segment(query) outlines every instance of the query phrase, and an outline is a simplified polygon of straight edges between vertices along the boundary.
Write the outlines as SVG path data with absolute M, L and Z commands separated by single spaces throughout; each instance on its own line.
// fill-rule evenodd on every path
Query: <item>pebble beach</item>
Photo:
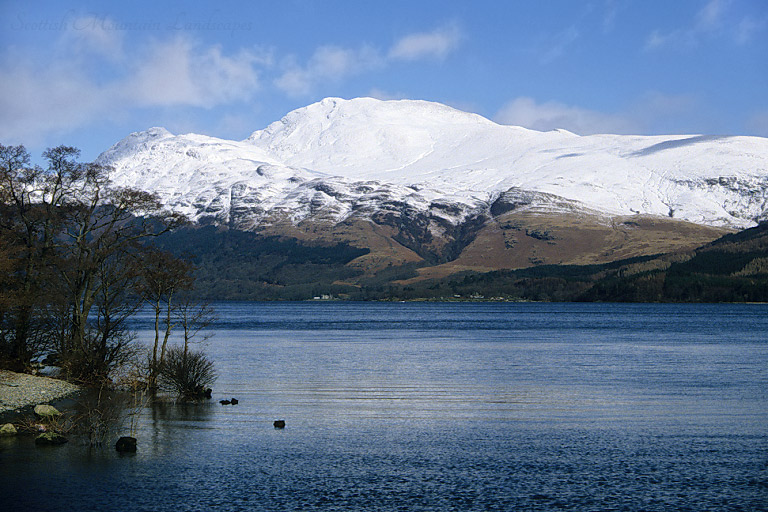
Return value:
M 39 404 L 44 404 L 57 400 L 69 397 L 79 392 L 81 387 L 62 380 L 51 378 L 0 370 L 0 416 L 20 412 L 25 408 Z

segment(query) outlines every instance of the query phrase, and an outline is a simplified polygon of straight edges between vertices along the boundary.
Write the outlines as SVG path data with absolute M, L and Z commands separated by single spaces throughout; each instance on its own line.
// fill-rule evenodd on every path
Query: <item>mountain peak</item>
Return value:
M 163 137 L 173 136 L 173 134 L 164 127 L 152 127 L 147 130 L 143 132 L 138 133 L 143 133 L 152 138 Z
M 145 149 L 154 143 L 174 137 L 174 134 L 162 127 L 153 127 L 144 131 L 134 132 L 115 144 L 96 159 L 97 163 L 110 163 L 119 160 L 136 153 L 142 149 Z
M 456 149 L 474 139 L 488 139 L 487 135 L 504 145 L 515 138 L 527 138 L 540 133 L 517 127 L 501 126 L 477 114 L 469 113 L 438 103 L 420 100 L 381 100 L 368 97 L 345 99 L 331 97 L 293 111 L 264 129 L 254 132 L 246 141 L 268 151 L 289 165 L 352 177 L 364 178 L 366 174 L 400 170 L 443 147 L 447 150 Z
M 369 97 L 359 97 L 351 99 L 345 99 L 337 97 L 328 97 L 309 105 L 293 110 L 281 119 L 263 130 L 259 130 L 250 135 L 249 140 L 257 140 L 276 133 L 282 128 L 299 124 L 310 124 L 324 127 L 347 120 L 363 119 L 371 121 L 383 120 L 395 124 L 421 125 L 427 123 L 465 123 L 496 124 L 477 114 L 465 112 L 440 103 L 421 100 L 382 100 Z

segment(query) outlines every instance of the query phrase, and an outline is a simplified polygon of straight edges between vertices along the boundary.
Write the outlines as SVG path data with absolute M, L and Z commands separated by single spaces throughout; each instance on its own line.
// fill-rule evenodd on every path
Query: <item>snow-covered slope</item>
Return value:
M 670 216 L 702 224 L 742 228 L 768 217 L 768 139 L 756 137 L 575 135 L 562 130 L 539 132 L 517 127 L 499 125 L 480 116 L 426 101 L 328 98 L 293 112 L 243 141 L 229 141 L 198 135 L 173 135 L 159 128 L 131 135 L 98 157 L 100 162 L 115 166 L 114 183 L 156 191 L 167 204 L 191 216 L 246 228 L 283 219 L 299 222 L 308 219 L 337 223 L 350 217 L 373 218 L 387 212 L 401 216 L 423 215 L 435 222 L 431 230 L 459 224 L 481 212 L 490 212 L 494 203 L 507 191 L 531 191 L 558 196 L 606 214 L 645 214 Z

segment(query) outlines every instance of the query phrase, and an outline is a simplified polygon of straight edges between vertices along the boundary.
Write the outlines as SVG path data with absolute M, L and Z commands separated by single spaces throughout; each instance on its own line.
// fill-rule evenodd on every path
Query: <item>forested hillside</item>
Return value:
M 502 270 L 484 273 L 468 272 L 439 279 L 413 281 L 418 264 L 390 267 L 370 277 L 361 277 L 361 272 L 348 263 L 368 252 L 345 244 L 314 246 L 290 238 L 264 237 L 252 233 L 212 228 L 186 228 L 163 236 L 157 243 L 161 248 L 190 257 L 198 267 L 198 292 L 211 300 L 304 300 L 324 295 L 353 300 L 486 300 L 678 302 L 768 301 L 768 223 L 725 236 L 694 251 L 633 258 L 600 265 L 545 265 L 515 270 Z M 357 285 L 347 284 L 354 277 Z
M 347 265 L 351 260 L 367 253 L 368 249 L 359 249 L 343 244 L 320 246 L 305 245 L 292 238 L 264 237 L 253 233 L 234 230 L 220 230 L 209 226 L 200 228 L 184 228 L 160 237 L 155 243 L 159 247 L 180 256 L 185 256 L 197 266 L 197 292 L 200 297 L 211 300 L 302 300 L 324 295 L 351 293 L 355 288 L 333 283 L 360 274 L 357 270 Z

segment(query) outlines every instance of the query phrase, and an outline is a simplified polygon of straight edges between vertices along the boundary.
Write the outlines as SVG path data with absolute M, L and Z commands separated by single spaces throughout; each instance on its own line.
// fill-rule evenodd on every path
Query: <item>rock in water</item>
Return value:
M 231 404 L 234 405 L 238 404 L 239 402 L 236 398 L 232 398 L 230 401 Z
M 194 397 L 200 399 L 204 398 L 208 399 L 212 399 L 212 389 L 203 387 L 201 384 L 195 387 L 193 394 Z
M 9 423 L 0 426 L 0 437 L 13 436 L 17 435 L 17 430 L 13 424 Z
M 125 436 L 119 438 L 115 446 L 118 452 L 137 452 L 137 442 L 136 438 Z
M 34 407 L 34 413 L 41 418 L 46 419 L 51 419 L 58 418 L 62 414 L 56 408 L 50 405 L 41 404 Z
M 36 445 L 61 445 L 69 441 L 62 435 L 55 432 L 47 432 L 42 434 L 40 434 L 35 440 Z
M 227 405 L 231 404 L 231 401 L 226 399 L 222 400 L 220 400 L 219 403 L 223 405 Z
M 280 429 L 285 428 L 285 421 L 283 420 L 277 420 L 273 422 L 274 428 Z

